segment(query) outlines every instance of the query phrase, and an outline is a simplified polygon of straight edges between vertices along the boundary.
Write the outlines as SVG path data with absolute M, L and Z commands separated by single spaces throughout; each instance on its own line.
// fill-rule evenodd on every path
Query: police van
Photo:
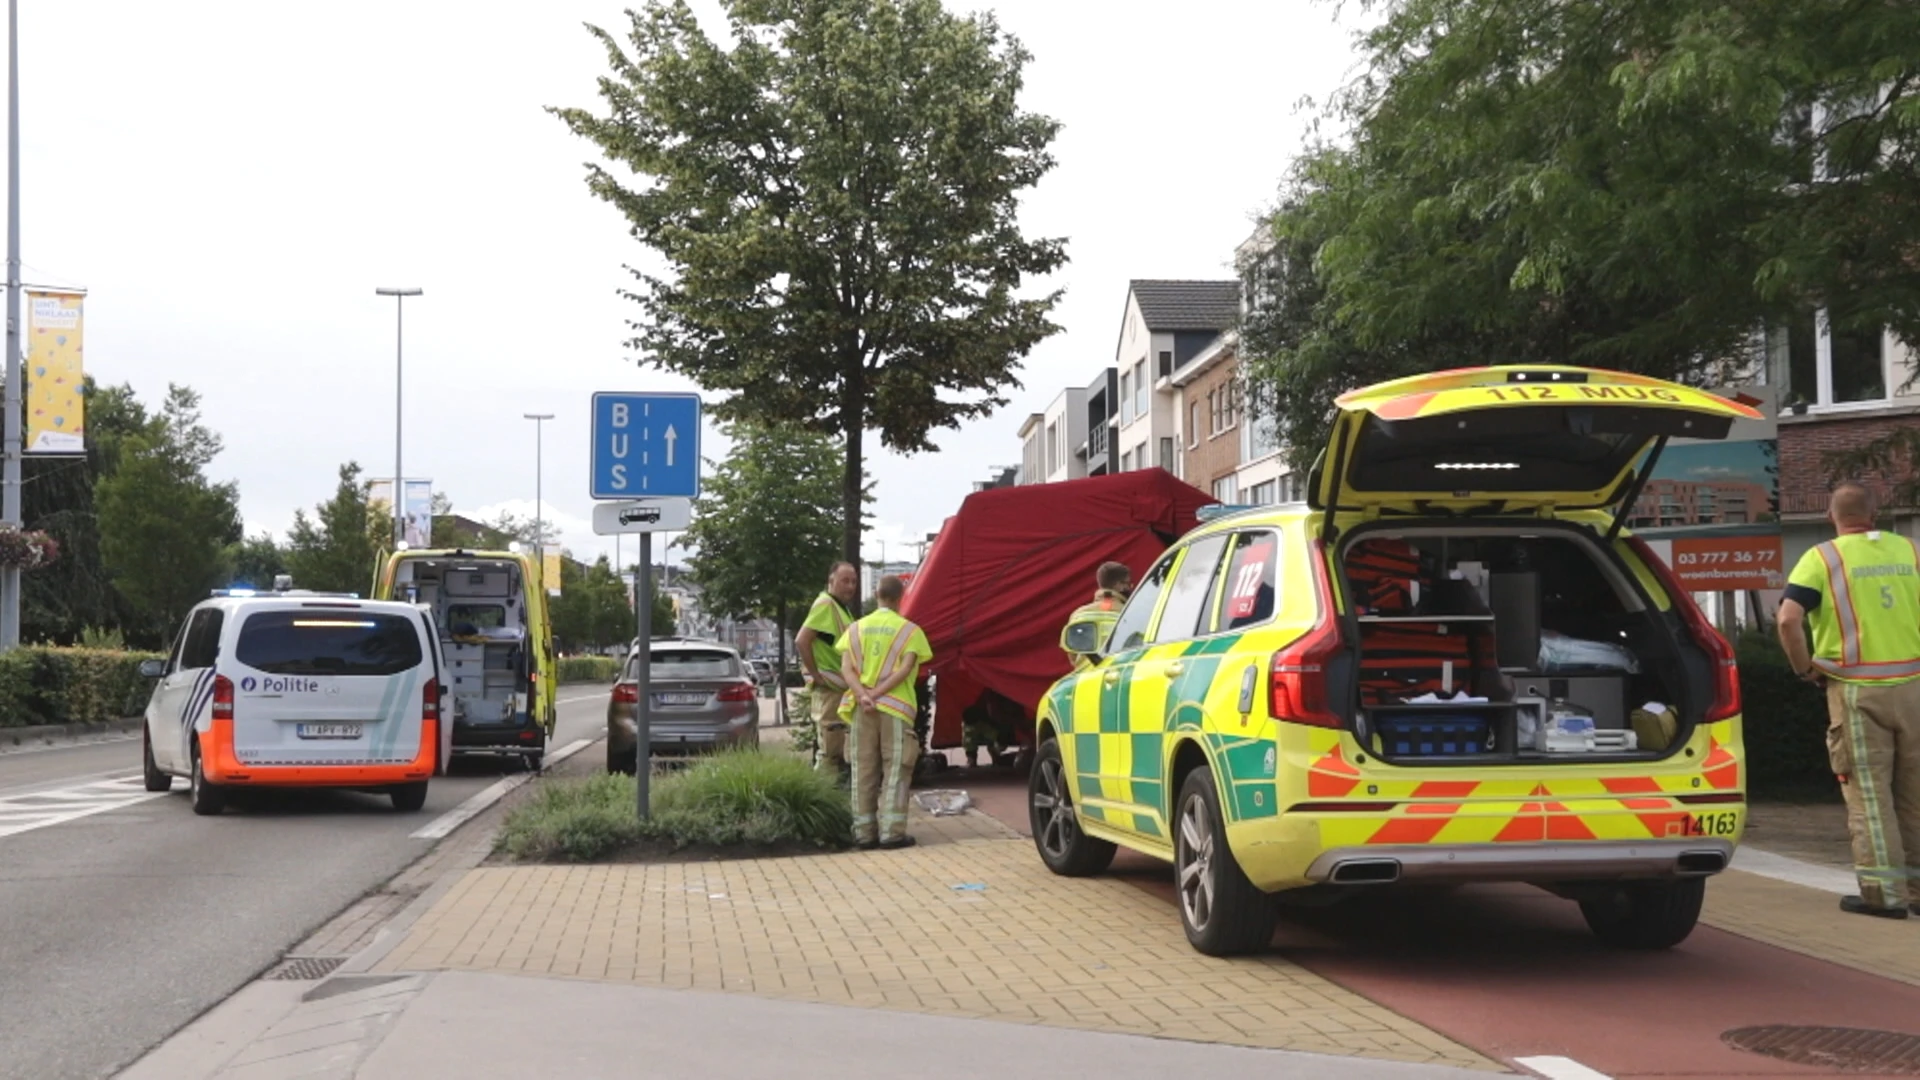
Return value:
M 441 722 L 444 666 L 431 610 L 413 604 L 360 599 L 353 595 L 292 590 L 284 577 L 273 591 L 221 590 L 189 612 L 167 659 L 143 662 L 141 674 L 157 681 L 145 713 L 143 763 L 146 790 L 168 792 L 176 778 L 186 778 L 196 814 L 220 814 L 232 790 L 251 787 L 337 787 L 387 794 L 398 811 L 417 811 L 424 805 L 430 777 L 443 773 L 450 754 L 449 727 Z

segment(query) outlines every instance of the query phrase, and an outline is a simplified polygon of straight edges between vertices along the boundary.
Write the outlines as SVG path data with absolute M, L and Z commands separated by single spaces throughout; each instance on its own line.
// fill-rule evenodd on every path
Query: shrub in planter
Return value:
M 598 682 L 610 683 L 616 680 L 623 661 L 612 657 L 596 656 L 574 656 L 560 658 L 557 665 L 557 678 L 561 684 Z
M 96 649 L 35 646 L 19 648 L 0 655 L 0 727 L 69 723 L 100 723 L 139 715 L 151 693 L 151 682 L 139 676 L 138 664 L 159 654 Z
M 60 552 L 58 541 L 48 533 L 0 525 L 0 566 L 15 567 L 24 570 L 35 570 L 51 564 L 57 560 Z

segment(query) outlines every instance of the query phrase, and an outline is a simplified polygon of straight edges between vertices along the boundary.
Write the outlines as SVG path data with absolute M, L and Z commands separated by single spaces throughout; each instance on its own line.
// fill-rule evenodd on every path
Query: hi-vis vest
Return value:
M 823 591 L 815 600 L 803 625 L 821 635 L 830 636 L 832 642 L 816 639 L 812 646 L 820 683 L 829 688 L 842 691 L 848 688 L 840 671 L 842 655 L 845 644 L 844 636 L 851 621 L 849 614 L 835 597 Z
M 852 624 L 847 634 L 846 649 L 858 665 L 861 684 L 868 687 L 875 686 L 900 665 L 930 659 L 931 651 L 921 628 L 891 610 L 880 608 Z M 917 714 L 917 698 L 913 679 L 909 678 L 876 700 L 878 710 L 912 724 Z M 851 719 L 856 707 L 856 695 L 848 694 L 841 704 L 841 716 Z
M 1877 531 L 1840 536 L 1809 551 L 1791 577 L 1791 583 L 1821 589 L 1823 602 L 1809 614 L 1814 633 L 1814 664 L 1829 676 L 1845 682 L 1893 684 L 1920 678 L 1920 554 L 1910 540 L 1896 534 Z

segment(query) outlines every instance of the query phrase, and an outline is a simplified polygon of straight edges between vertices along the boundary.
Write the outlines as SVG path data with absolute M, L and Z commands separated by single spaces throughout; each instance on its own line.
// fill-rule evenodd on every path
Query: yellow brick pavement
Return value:
M 1838 898 L 1830 893 L 1731 869 L 1709 882 L 1702 921 L 1719 929 L 1822 960 L 1915 985 L 1920 985 L 1920 928 L 1914 920 L 1888 920 L 1841 914 L 1837 908 Z
M 376 971 L 470 970 L 575 977 L 674 988 L 735 991 L 771 997 L 1272 1048 L 1505 1070 L 1479 1054 L 1277 956 L 1218 961 L 1193 952 L 1164 902 L 1119 879 L 1059 879 L 1043 869 L 1027 842 L 978 814 L 935 820 L 915 815 L 921 846 L 907 850 L 732 861 L 572 867 L 483 867 L 469 872 L 419 921 Z

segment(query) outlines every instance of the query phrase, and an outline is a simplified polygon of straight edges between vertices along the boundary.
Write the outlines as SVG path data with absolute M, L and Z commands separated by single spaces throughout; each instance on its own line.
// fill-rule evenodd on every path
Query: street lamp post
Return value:
M 404 538 L 404 489 L 402 449 L 403 351 L 403 311 L 404 297 L 423 295 L 423 289 L 416 287 L 376 287 L 376 295 L 396 297 L 396 442 L 394 480 L 392 489 L 394 542 L 396 550 Z
M 544 559 L 543 512 L 543 432 L 544 422 L 554 418 L 554 414 L 526 413 L 522 417 L 536 422 L 536 495 L 534 535 L 537 549 L 536 556 Z
M 23 409 L 21 339 L 21 278 L 19 166 L 19 109 L 17 0 L 8 0 L 8 192 L 7 215 L 5 369 L 4 404 L 4 466 L 0 473 L 0 522 L 17 529 L 23 525 L 22 492 Z M 0 569 L 0 650 L 9 650 L 20 644 L 21 570 L 14 565 Z

